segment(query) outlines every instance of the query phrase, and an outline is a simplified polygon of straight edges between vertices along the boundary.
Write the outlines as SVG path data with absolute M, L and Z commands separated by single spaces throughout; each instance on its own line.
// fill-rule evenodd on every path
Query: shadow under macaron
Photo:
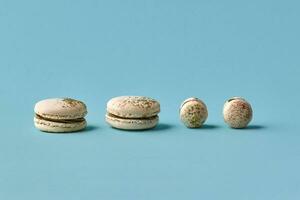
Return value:
M 100 129 L 100 127 L 95 125 L 87 125 L 87 127 L 79 132 L 89 132 L 94 131 Z
M 198 129 L 212 130 L 220 128 L 220 126 L 212 124 L 205 124 L 203 125 L 199 128 Z
M 202 126 L 198 127 L 187 127 L 183 125 L 182 127 L 187 129 L 196 130 L 214 130 L 220 128 L 220 126 L 212 124 L 203 124 Z
M 262 130 L 267 128 L 267 126 L 259 125 L 248 125 L 247 127 L 243 128 L 233 128 L 231 129 L 238 130 Z

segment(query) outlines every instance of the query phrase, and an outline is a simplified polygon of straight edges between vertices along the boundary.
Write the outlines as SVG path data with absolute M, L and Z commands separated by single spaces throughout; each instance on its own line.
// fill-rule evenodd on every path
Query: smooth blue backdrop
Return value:
M 53 0 L 49 1 L 35 0 L 0 0 L 0 171 L 0 199 L 10 200 L 25 199 L 35 200 L 98 199 L 166 199 L 279 200 L 300 200 L 300 165 L 299 90 L 300 2 L 291 0 L 213 1 L 203 0 L 113 0 L 109 1 L 89 0 Z M 161 103 L 160 125 L 155 130 L 140 132 L 129 132 L 112 129 L 104 122 L 105 106 L 109 98 L 120 95 L 145 95 L 158 99 Z M 87 119 L 89 124 L 87 131 L 73 134 L 46 134 L 35 129 L 33 125 L 33 106 L 37 101 L 51 97 L 72 97 L 85 101 L 89 111 Z M 224 101 L 231 96 L 243 96 L 252 103 L 254 111 L 252 126 L 245 130 L 230 130 L 223 122 L 221 113 Z M 190 96 L 197 96 L 205 101 L 209 109 L 207 124 L 203 129 L 187 129 L 178 120 L 178 111 L 181 101 Z

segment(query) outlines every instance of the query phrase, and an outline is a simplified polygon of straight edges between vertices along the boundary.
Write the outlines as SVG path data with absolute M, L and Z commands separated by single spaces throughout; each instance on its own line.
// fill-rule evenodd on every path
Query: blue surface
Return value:
M 24 1 L 0 0 L 0 110 L 1 114 L 0 153 L 0 199 L 10 200 L 23 199 L 37 200 L 94 199 L 185 199 L 290 200 L 300 199 L 300 145 L 299 110 L 300 94 L 299 67 L 300 25 L 299 1 L 192 1 L 125 1 L 104 1 L 90 0 L 80 1 L 54 0 L 48 1 L 30 0 Z M 72 97 L 85 101 L 90 111 L 87 118 L 89 126 L 86 132 L 60 135 L 41 133 L 33 127 L 33 106 L 37 101 L 51 97 Z M 140 132 L 129 132 L 112 129 L 104 123 L 105 104 L 112 96 L 127 95 L 145 95 L 158 99 L 161 103 L 160 125 L 155 130 Z M 254 118 L 248 130 L 230 130 L 223 122 L 221 113 L 224 101 L 231 96 L 243 96 L 251 102 L 254 110 Z M 207 125 L 202 129 L 186 129 L 178 120 L 178 109 L 181 101 L 190 96 L 195 96 L 205 100 L 209 110 Z

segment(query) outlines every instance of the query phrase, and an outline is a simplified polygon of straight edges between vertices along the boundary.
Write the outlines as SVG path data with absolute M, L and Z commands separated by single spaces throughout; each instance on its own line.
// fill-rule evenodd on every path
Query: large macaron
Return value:
M 159 102 L 154 99 L 148 97 L 140 96 L 122 96 L 116 97 L 108 101 L 107 106 L 106 122 L 110 125 L 115 128 L 129 130 L 138 130 L 149 129 L 155 127 L 158 123 L 159 119 L 158 114 L 160 111 L 160 106 Z
M 81 130 L 85 128 L 87 123 L 84 118 L 87 114 L 87 110 L 86 105 L 82 102 L 74 99 L 68 98 L 54 98 L 52 99 L 47 99 L 40 101 L 35 105 L 34 110 L 35 113 L 34 122 L 36 128 L 42 131 L 49 132 L 61 133 L 68 132 L 73 132 Z

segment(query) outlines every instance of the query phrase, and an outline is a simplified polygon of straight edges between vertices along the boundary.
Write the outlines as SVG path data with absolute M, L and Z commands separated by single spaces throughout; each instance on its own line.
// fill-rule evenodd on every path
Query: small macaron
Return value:
M 194 97 L 190 97 L 192 98 L 189 98 L 184 101 L 183 102 L 180 107 L 180 118 L 184 125 L 189 128 L 198 128 L 202 126 L 206 120 L 208 116 L 208 112 L 207 108 L 205 104 L 202 100 L 199 99 Z
M 225 102 L 223 110 L 223 117 L 225 122 L 232 128 L 245 128 L 249 124 L 252 119 L 253 112 L 252 109 L 251 105 L 244 98 L 238 97 L 232 97 Z
M 87 110 L 86 105 L 82 102 L 74 99 L 68 98 L 54 98 L 52 99 L 47 99 L 40 101 L 35 105 L 34 110 L 35 114 L 34 121 L 35 127 L 40 130 L 46 132 L 62 133 L 67 132 L 72 132 L 79 131 L 85 128 L 87 124 L 84 118 L 87 114 Z
M 158 114 L 160 111 L 160 106 L 159 102 L 154 99 L 148 97 L 140 96 L 119 96 L 121 97 L 116 97 L 109 100 L 107 104 L 107 108 L 106 121 L 109 125 L 115 128 L 127 130 L 138 130 L 149 129 L 155 127 L 158 123 L 159 119 Z

